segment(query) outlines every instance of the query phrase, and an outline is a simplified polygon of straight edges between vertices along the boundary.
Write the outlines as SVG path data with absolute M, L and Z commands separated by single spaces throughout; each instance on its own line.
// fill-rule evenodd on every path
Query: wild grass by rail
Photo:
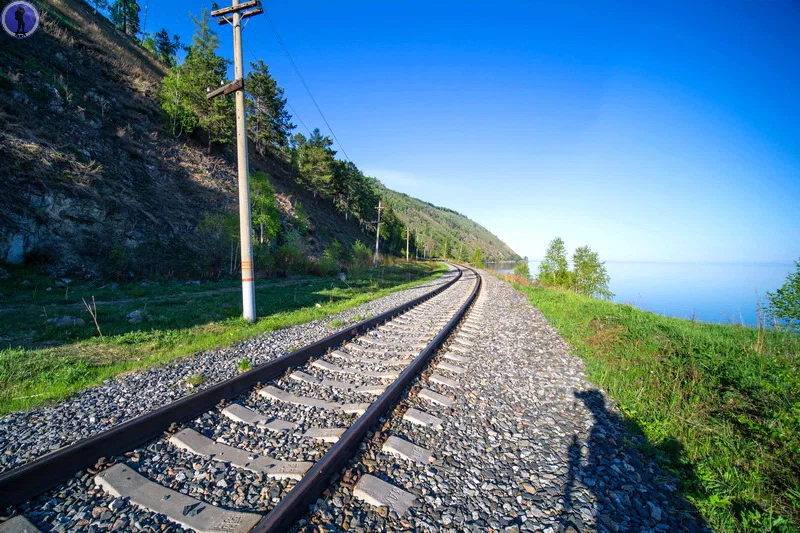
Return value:
M 44 324 L 46 311 L 58 315 L 66 312 L 79 317 L 80 307 L 46 300 L 39 305 L 18 305 L 14 311 L 0 313 L 0 328 L 5 346 L 0 350 L 0 415 L 51 401 L 59 400 L 78 390 L 98 384 L 104 380 L 124 372 L 150 367 L 201 351 L 228 346 L 261 333 L 327 317 L 377 298 L 440 277 L 447 267 L 438 263 L 415 263 L 355 272 L 345 281 L 334 278 L 300 278 L 289 283 L 274 281 L 257 285 L 258 322 L 251 325 L 240 318 L 240 295 L 234 281 L 191 286 L 160 284 L 122 286 L 114 291 L 104 289 L 97 305 L 98 320 L 104 336 L 99 337 L 88 314 L 85 323 L 60 329 Z M 130 323 L 127 317 L 134 310 L 146 310 L 142 322 Z M 71 297 L 81 301 L 82 291 L 74 289 Z M 35 289 L 33 284 L 25 284 L 25 290 L 32 293 Z
M 651 446 L 645 451 L 682 479 L 683 491 L 716 530 L 726 532 L 759 531 L 787 532 L 800 530 L 800 410 L 800 335 L 788 332 L 712 324 L 661 316 L 626 305 L 597 300 L 568 291 L 537 287 L 521 276 L 502 276 L 526 294 L 586 362 L 589 377 L 616 400 L 632 426 L 646 436 Z

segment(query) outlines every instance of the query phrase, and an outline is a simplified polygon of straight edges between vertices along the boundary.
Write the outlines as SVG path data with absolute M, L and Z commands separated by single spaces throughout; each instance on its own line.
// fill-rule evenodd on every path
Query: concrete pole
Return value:
M 410 235 L 409 226 L 407 223 L 406 228 L 407 232 L 406 247 L 406 261 L 409 262 L 409 247 Z
M 374 263 L 374 268 L 377 268 L 379 259 L 379 248 L 380 226 L 380 222 L 382 207 L 381 199 L 379 199 L 378 212 L 377 226 L 376 235 L 375 252 Z
M 242 296 L 243 300 L 243 317 L 250 323 L 254 323 L 256 319 L 253 261 L 251 231 L 251 213 L 249 187 L 249 167 L 245 110 L 244 91 L 241 87 L 235 93 L 236 128 L 238 171 L 241 259 Z M 239 11 L 233 13 L 234 68 L 236 80 L 243 79 L 243 62 L 241 16 Z M 237 6 L 240 0 L 232 0 L 232 5 Z

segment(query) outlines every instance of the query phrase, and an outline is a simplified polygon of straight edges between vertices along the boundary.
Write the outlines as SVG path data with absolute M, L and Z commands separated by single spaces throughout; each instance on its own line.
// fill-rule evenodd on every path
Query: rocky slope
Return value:
M 199 141 L 174 138 L 165 126 L 155 96 L 166 69 L 143 48 L 80 0 L 42 0 L 36 3 L 43 15 L 40 31 L 26 40 L 0 39 L 0 173 L 5 192 L 0 197 L 0 262 L 45 264 L 53 273 L 92 276 L 128 275 L 128 270 L 136 270 L 136 275 L 182 276 L 200 251 L 196 243 L 195 228 L 209 214 L 234 212 L 237 200 L 234 154 L 222 152 L 207 154 Z M 371 241 L 352 220 L 347 221 L 295 183 L 292 167 L 286 158 L 265 159 L 251 154 L 251 170 L 266 170 L 276 191 L 283 226 L 291 224 L 297 203 L 301 202 L 309 223 L 306 247 L 308 255 L 315 258 L 335 239 L 348 246 L 357 239 Z

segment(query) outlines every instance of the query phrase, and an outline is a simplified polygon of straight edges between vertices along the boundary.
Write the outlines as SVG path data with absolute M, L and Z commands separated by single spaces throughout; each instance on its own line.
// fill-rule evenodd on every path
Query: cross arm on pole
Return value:
M 260 7 L 252 10 L 250 10 L 240 14 L 240 21 L 250 17 L 261 14 L 263 13 L 263 9 Z M 223 15 L 218 21 L 219 25 L 229 24 L 233 24 L 233 20 Z
M 225 15 L 239 11 L 252 8 L 259 7 L 260 1 L 258 0 L 253 0 L 239 4 L 219 9 L 213 11 L 209 14 L 213 17 L 216 17 Z
M 207 93 L 206 97 L 209 100 L 221 95 L 228 95 L 236 91 L 244 88 L 244 79 L 237 79 L 232 82 Z

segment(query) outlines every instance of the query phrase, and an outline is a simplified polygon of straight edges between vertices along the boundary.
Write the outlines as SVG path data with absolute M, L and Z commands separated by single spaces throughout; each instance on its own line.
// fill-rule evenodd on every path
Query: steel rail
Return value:
M 187 422 L 212 409 L 221 401 L 234 398 L 244 393 L 258 383 L 278 376 L 288 369 L 301 365 L 313 357 L 324 355 L 327 351 L 403 313 L 449 288 L 462 277 L 463 270 L 457 267 L 459 272 L 452 280 L 412 300 L 292 352 L 260 365 L 248 371 L 172 402 L 156 410 L 139 416 L 109 429 L 38 458 L 24 465 L 0 474 L 0 508 L 23 502 L 73 477 L 78 471 L 94 466 L 102 457 L 110 457 L 124 453 L 160 435 L 172 425 Z
M 409 383 L 424 367 L 427 362 L 462 319 L 467 310 L 474 301 L 481 288 L 482 280 L 476 270 L 465 266 L 476 275 L 476 284 L 469 297 L 459 310 L 434 338 L 386 390 L 307 473 L 289 493 L 264 518 L 252 531 L 256 533 L 268 533 L 285 531 L 297 520 L 307 512 L 308 508 L 335 479 L 344 465 L 360 445 L 367 431 L 392 408 Z

